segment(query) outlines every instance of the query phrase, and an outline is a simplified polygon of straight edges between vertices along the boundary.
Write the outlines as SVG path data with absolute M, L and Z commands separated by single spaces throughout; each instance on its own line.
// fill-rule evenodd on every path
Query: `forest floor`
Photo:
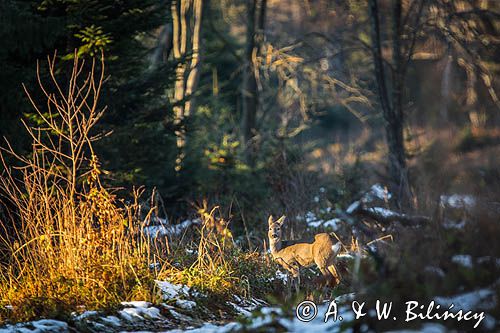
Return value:
M 401 214 L 389 208 L 390 194 L 384 186 L 375 184 L 344 209 L 333 208 L 328 204 L 297 219 L 304 221 L 310 234 L 325 231 L 350 237 L 339 236 L 344 246 L 339 258 L 340 266 L 345 268 L 341 284 L 334 289 L 322 289 L 312 282 L 317 273 L 314 269 L 303 272 L 305 277 L 298 292 L 291 288 L 287 275 L 274 264 L 266 268 L 271 275 L 247 277 L 251 292 L 218 296 L 187 285 L 160 280 L 154 281 L 159 298 L 154 303 L 141 300 L 123 302 L 114 309 L 106 311 L 93 311 L 83 307 L 64 320 L 44 319 L 3 326 L 0 333 L 29 332 L 232 332 L 301 332 L 305 331 L 324 332 L 363 332 L 387 330 L 394 332 L 447 332 L 454 329 L 479 329 L 483 331 L 494 331 L 499 328 L 500 318 L 498 299 L 500 292 L 500 257 L 494 244 L 485 246 L 474 237 L 480 237 L 486 243 L 498 232 L 498 226 L 485 228 L 484 221 L 472 217 L 473 210 L 482 205 L 474 195 L 454 194 L 440 196 L 441 215 L 438 226 L 435 218 Z M 195 227 L 200 221 L 190 220 L 172 226 L 167 220 L 157 219 L 156 225 L 149 225 L 144 231 L 149 237 L 178 236 Z M 379 299 L 393 306 L 394 320 L 380 318 L 381 314 L 376 305 Z M 263 279 L 263 283 L 272 286 L 267 294 L 253 290 L 252 285 L 258 279 Z M 405 310 L 412 301 L 417 303 L 422 317 L 414 317 Z M 463 313 L 462 317 L 453 316 L 445 321 L 441 315 L 448 310 L 452 313 Z M 313 300 L 318 307 L 306 309 L 308 305 L 296 306 L 304 300 Z M 186 254 L 196 256 L 197 248 L 184 248 Z M 323 203 L 321 188 L 313 200 Z M 259 252 L 258 256 L 265 260 L 270 254 Z M 365 313 L 356 318 L 356 310 Z M 365 301 L 365 308 L 357 307 Z

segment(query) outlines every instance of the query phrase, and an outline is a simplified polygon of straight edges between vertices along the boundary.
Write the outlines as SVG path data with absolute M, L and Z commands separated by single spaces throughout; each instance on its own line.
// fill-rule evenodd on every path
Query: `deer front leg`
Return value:
M 295 261 L 286 262 L 283 258 L 277 258 L 276 261 L 286 270 L 291 274 L 293 279 L 295 280 L 296 278 L 296 290 L 298 293 L 298 289 L 300 284 L 300 265 Z
M 277 258 L 276 260 L 283 268 L 289 272 L 295 277 L 297 277 L 299 273 L 299 267 L 297 263 L 292 261 L 291 262 L 287 262 L 282 258 Z
M 320 266 L 318 266 L 319 269 L 322 275 L 322 279 L 319 280 L 319 283 L 324 287 L 328 286 L 331 282 L 332 281 L 332 277 L 331 274 L 327 268 Z

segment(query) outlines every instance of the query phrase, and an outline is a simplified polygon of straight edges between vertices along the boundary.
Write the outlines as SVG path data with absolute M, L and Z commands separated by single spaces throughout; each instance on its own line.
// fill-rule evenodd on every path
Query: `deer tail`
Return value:
M 334 245 L 332 245 L 332 249 L 334 253 L 338 254 L 340 252 L 342 244 L 340 243 L 342 242 L 338 242 Z

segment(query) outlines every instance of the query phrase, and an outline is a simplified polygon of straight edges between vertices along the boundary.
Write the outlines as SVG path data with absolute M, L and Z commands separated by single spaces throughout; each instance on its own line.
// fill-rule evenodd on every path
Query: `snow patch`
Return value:
M 418 330 L 395 330 L 385 332 L 387 333 L 443 333 L 448 332 L 447 328 L 444 326 L 440 324 L 432 323 L 424 323 L 420 329 Z
M 497 302 L 496 293 L 491 289 L 486 288 L 458 295 L 447 297 L 434 297 L 435 302 L 441 305 L 447 307 L 451 304 L 454 304 L 456 309 L 462 309 L 465 311 L 480 309 L 489 310 L 496 308 Z
M 450 220 L 445 220 L 443 223 L 443 227 L 446 229 L 458 229 L 456 230 L 463 229 L 466 225 L 466 221 L 464 220 L 457 222 Z
M 306 222 L 308 225 L 312 225 L 310 224 L 319 220 L 313 212 L 307 212 L 305 216 Z
M 452 194 L 454 195 L 442 195 L 440 196 L 440 200 L 441 206 L 445 207 L 458 208 L 470 209 L 474 207 L 476 204 L 476 199 L 474 196 L 470 195 L 456 194 Z
M 178 299 L 176 299 L 176 305 L 183 309 L 190 310 L 191 310 L 196 307 L 196 302 L 188 300 Z
M 180 333 L 184 332 L 197 333 L 225 333 L 235 331 L 237 331 L 241 329 L 241 324 L 234 322 L 229 323 L 223 326 L 218 326 L 211 323 L 206 323 L 202 326 L 198 328 L 190 329 L 187 330 L 177 329 L 166 331 L 163 333 Z
M 133 307 L 129 308 L 126 308 L 120 311 L 119 310 L 119 315 L 125 320 L 129 321 L 146 320 L 151 320 L 162 319 L 159 309 L 154 307 Z
M 323 223 L 323 226 L 326 227 L 331 227 L 334 231 L 338 230 L 339 226 L 340 223 L 342 222 L 341 219 L 337 218 L 333 218 L 333 219 L 328 220 Z
M 306 215 L 306 220 L 308 224 L 309 227 L 317 228 L 321 226 L 325 227 L 329 227 L 336 231 L 339 229 L 341 221 L 342 220 L 338 218 L 334 218 L 326 221 L 319 219 L 314 220 L 312 219 L 307 219 Z
M 0 333 L 16 333 L 20 332 L 25 333 L 35 333 L 58 332 L 69 332 L 68 325 L 67 323 L 55 320 L 45 319 L 34 321 L 24 323 L 20 323 L 15 325 L 8 325 L 4 328 L 0 328 Z
M 365 193 L 364 197 L 363 195 L 362 201 L 366 203 L 371 202 L 376 199 L 378 199 L 386 201 L 392 198 L 392 193 L 388 192 L 386 188 L 381 185 L 377 183 L 377 184 L 372 185 L 369 191 Z
M 119 318 L 115 316 L 106 316 L 108 317 L 104 317 L 100 318 L 101 321 L 107 324 L 112 326 L 119 327 L 121 326 L 121 322 Z
M 188 219 L 178 224 L 173 225 L 166 223 L 162 223 L 155 225 L 150 225 L 143 228 L 143 231 L 145 235 L 151 238 L 170 236 L 177 236 L 181 234 L 188 228 L 193 225 L 201 223 L 198 219 L 192 220 Z
M 361 201 L 357 201 L 353 202 L 347 209 L 346 212 L 347 214 L 351 214 L 359 208 L 361 203 L 359 202 Z
M 128 302 L 121 302 L 122 305 L 128 307 L 145 308 L 151 307 L 152 303 L 145 301 L 130 301 Z
M 424 269 L 424 271 L 428 273 L 435 274 L 435 275 L 440 277 L 443 278 L 447 275 L 445 273 L 440 267 L 432 266 L 426 266 Z
M 180 295 L 184 295 L 185 296 L 189 295 L 190 288 L 186 285 L 174 284 L 167 281 L 163 281 L 155 280 L 155 282 L 160 289 L 163 295 L 163 299 L 166 300 L 176 298 Z
M 452 262 L 462 266 L 466 268 L 472 268 L 473 266 L 472 256 L 470 255 L 454 255 L 451 259 Z
M 396 217 L 404 216 L 404 215 L 382 207 L 374 207 L 372 208 L 368 208 L 368 211 L 370 211 L 385 218 Z
M 319 315 L 313 320 L 309 322 L 303 322 L 298 320 L 295 316 L 291 318 L 285 318 L 282 309 L 274 307 L 263 307 L 251 316 L 248 317 L 249 323 L 244 325 L 236 322 L 231 322 L 225 325 L 217 326 L 209 322 L 198 328 L 183 330 L 172 330 L 164 333 L 178 333 L 182 332 L 197 333 L 208 333 L 238 331 L 271 331 L 266 325 L 273 325 L 273 332 L 276 324 L 280 325 L 287 332 L 294 332 L 298 333 L 309 332 L 316 332 L 320 333 L 327 332 L 353 332 L 345 327 L 354 320 L 354 315 L 349 307 L 340 305 L 337 312 L 342 313 L 343 321 L 338 321 L 334 322 L 331 318 L 326 324 L 324 321 L 324 315 Z M 347 294 L 336 298 L 337 303 L 354 299 L 354 294 Z M 329 303 L 318 306 L 318 313 L 323 314 L 327 312 Z
M 480 264 L 488 263 L 490 262 L 494 262 L 494 264 L 496 267 L 500 267 L 500 258 L 497 258 L 489 256 L 485 256 L 477 258 L 477 262 Z
M 275 275 L 275 279 L 279 280 L 283 282 L 283 284 L 286 284 L 288 280 L 288 275 L 286 273 L 282 272 L 279 270 L 277 270 Z
M 246 316 L 250 316 L 251 314 L 251 312 L 243 307 L 240 306 L 232 302 L 228 302 L 238 313 L 243 315 Z
M 72 313 L 73 316 L 76 321 L 80 321 L 88 318 L 91 317 L 98 315 L 98 312 L 96 311 L 84 311 L 84 312 L 78 315 L 77 313 Z

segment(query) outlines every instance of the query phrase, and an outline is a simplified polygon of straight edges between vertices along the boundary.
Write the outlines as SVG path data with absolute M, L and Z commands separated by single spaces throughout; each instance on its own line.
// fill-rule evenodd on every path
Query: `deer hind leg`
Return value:
M 340 282 L 340 277 L 336 268 L 334 264 L 332 264 L 328 266 L 327 269 L 332 276 L 333 278 L 334 286 L 338 285 Z
M 326 287 L 332 283 L 333 279 L 333 278 L 329 270 L 324 266 L 318 266 L 319 269 L 322 275 L 322 278 L 319 280 L 321 285 L 324 287 Z
M 290 272 L 291 272 L 293 279 L 294 284 L 295 282 L 295 288 L 297 293 L 299 292 L 299 288 L 301 283 L 300 278 L 300 267 L 298 264 L 294 263 L 293 262 L 290 266 L 291 268 Z
M 329 265 L 328 258 L 325 258 L 325 256 L 322 256 L 318 253 L 315 257 L 315 263 L 321 272 L 323 279 L 322 283 L 325 287 L 332 284 L 334 280 L 334 277 L 328 268 Z

